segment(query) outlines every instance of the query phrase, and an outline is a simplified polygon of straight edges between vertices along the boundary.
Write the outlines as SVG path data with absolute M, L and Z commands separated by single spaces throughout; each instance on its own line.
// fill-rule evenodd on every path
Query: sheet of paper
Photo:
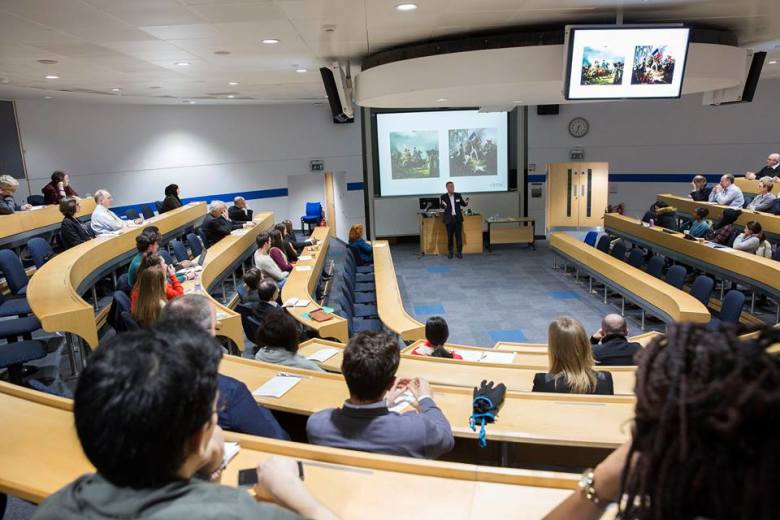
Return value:
M 389 411 L 399 413 L 403 413 L 409 409 L 414 408 L 412 403 L 416 403 L 416 399 L 410 390 L 406 390 L 406 391 L 399 395 L 396 399 L 393 405 L 389 409 Z
M 453 350 L 457 353 L 462 357 L 464 361 L 474 362 L 478 362 L 482 360 L 484 353 L 480 351 L 472 350 L 467 350 L 464 349 L 460 350 Z
M 329 348 L 323 348 L 312 354 L 306 357 L 307 359 L 319 362 L 321 363 L 326 361 L 338 353 L 340 349 L 328 347 Z
M 299 266 L 295 266 L 295 271 L 310 271 L 312 270 L 312 266 L 306 265 L 297 265 Z
M 236 442 L 224 442 L 224 450 L 223 465 L 225 466 L 238 454 L 240 450 L 240 445 Z
M 301 381 L 302 377 L 288 375 L 284 376 L 278 375 L 273 377 L 253 392 L 253 395 L 261 397 L 267 397 L 280 398 L 292 388 Z
M 296 304 L 299 298 L 293 297 L 290 298 L 284 302 L 283 306 L 286 307 L 294 307 Z
M 307 299 L 302 299 L 300 298 L 296 300 L 295 307 L 304 307 L 308 306 L 311 300 Z
M 47 206 L 32 206 L 30 209 L 30 211 L 34 211 L 43 209 Z
M 237 229 L 232 231 L 231 230 L 231 235 L 236 236 L 242 236 L 249 230 L 245 229 Z
M 515 353 L 511 352 L 485 352 L 481 362 L 490 363 L 510 364 L 514 362 Z
M 302 255 L 298 257 L 299 262 L 300 261 L 306 261 L 311 260 L 314 258 L 310 255 Z

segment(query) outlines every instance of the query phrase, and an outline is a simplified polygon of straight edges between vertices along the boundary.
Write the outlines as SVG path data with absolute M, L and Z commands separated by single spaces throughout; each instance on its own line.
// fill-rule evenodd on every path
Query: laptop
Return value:
M 205 261 L 207 253 L 207 249 L 204 247 L 201 254 L 198 259 L 197 261 L 198 265 L 202 267 Z

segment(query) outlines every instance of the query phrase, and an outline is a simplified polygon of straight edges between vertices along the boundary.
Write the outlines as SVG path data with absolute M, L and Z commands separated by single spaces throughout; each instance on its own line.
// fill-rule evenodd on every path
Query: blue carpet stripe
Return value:
M 432 304 L 428 305 L 418 305 L 414 306 L 414 310 L 415 314 L 420 315 L 441 315 L 446 314 L 444 307 L 440 304 Z

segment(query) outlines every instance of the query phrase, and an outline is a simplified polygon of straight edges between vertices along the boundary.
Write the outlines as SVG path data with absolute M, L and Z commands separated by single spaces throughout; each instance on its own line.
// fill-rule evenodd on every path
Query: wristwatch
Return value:
M 593 468 L 587 468 L 582 474 L 578 484 L 580 491 L 585 498 L 595 504 L 595 505 L 602 506 L 606 505 L 604 500 L 599 498 L 594 487 L 594 475 Z

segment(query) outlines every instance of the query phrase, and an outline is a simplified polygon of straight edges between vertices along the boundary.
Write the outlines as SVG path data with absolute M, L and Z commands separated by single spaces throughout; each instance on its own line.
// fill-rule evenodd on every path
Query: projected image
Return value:
M 439 160 L 438 131 L 426 131 L 390 132 L 389 136 L 391 156 L 391 170 L 393 179 L 416 179 L 435 178 L 439 177 Z
M 640 45 L 635 47 L 634 54 L 634 64 L 632 72 L 631 82 L 633 85 L 656 84 L 672 84 L 676 62 L 674 57 L 667 50 L 667 46 L 662 46 Z
M 449 162 L 450 176 L 497 176 L 497 145 L 498 133 L 496 128 L 477 128 L 473 129 L 449 129 Z
M 599 49 L 587 46 L 585 46 L 583 53 L 580 85 L 618 85 L 622 83 L 625 60 L 625 56 L 621 52 L 613 51 L 607 47 Z

